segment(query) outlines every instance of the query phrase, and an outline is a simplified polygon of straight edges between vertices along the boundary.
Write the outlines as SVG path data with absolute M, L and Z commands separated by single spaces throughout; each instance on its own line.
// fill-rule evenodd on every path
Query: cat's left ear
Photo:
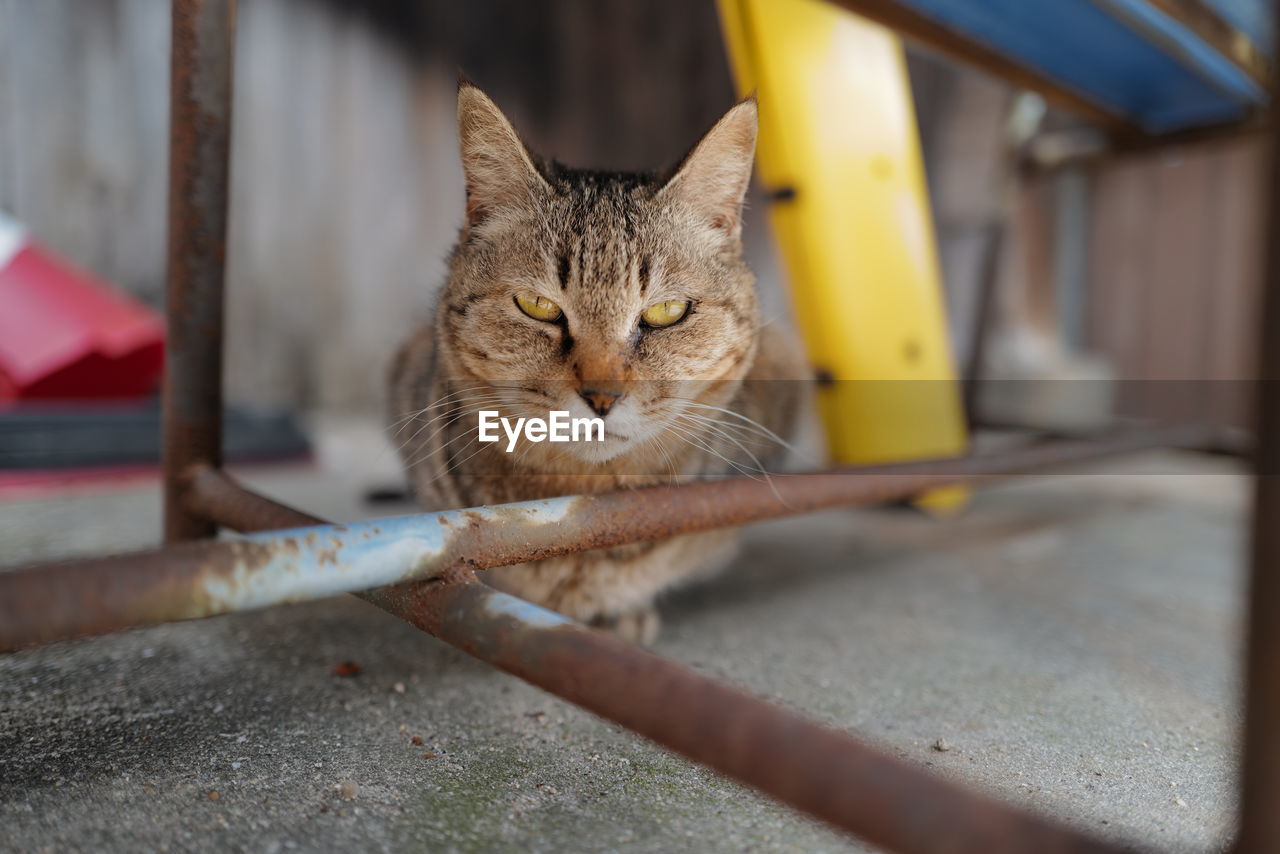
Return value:
M 740 233 L 742 203 L 750 181 L 758 126 L 758 113 L 755 98 L 751 96 L 732 107 L 705 135 L 679 165 L 674 174 L 662 189 L 661 194 L 679 198 L 704 216 L 708 225 L 733 237 Z

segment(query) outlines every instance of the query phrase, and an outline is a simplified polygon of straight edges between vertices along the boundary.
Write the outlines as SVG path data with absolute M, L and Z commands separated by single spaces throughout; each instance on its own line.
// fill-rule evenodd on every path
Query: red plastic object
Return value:
M 138 398 L 153 393 L 163 370 L 165 326 L 162 317 L 145 305 L 113 288 L 110 284 L 73 267 L 27 237 L 21 227 L 0 213 L 0 402 L 33 399 L 77 399 Z

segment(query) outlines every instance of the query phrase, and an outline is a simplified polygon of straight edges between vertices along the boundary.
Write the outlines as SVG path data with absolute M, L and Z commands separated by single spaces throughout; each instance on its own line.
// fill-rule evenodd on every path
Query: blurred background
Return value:
M 652 169 L 674 162 L 735 98 L 713 0 L 478 2 L 431 0 L 242 0 L 239 6 L 229 260 L 226 388 L 231 404 L 333 414 L 382 412 L 384 368 L 397 342 L 427 316 L 463 206 L 453 114 L 456 73 L 461 67 L 496 99 L 537 151 L 577 166 Z M 1260 139 L 1246 124 L 1233 134 L 1150 150 L 1113 148 L 1098 131 L 998 81 L 907 45 L 945 284 L 951 344 L 960 373 L 992 379 L 1247 380 L 1259 235 Z M 52 249 L 158 308 L 162 302 L 165 246 L 169 8 L 165 0 L 0 0 L 0 205 Z M 758 189 L 751 203 L 746 245 L 770 314 L 786 317 L 788 304 Z M 1184 385 L 1177 404 L 1185 407 L 1187 390 L 1226 423 L 1241 423 L 1243 408 L 1231 382 Z M 986 400 L 990 420 L 1054 421 L 1044 401 L 998 399 Z M 1127 415 L 1157 415 L 1166 401 L 1134 384 L 1119 403 Z M 984 347 L 974 345 L 985 322 Z

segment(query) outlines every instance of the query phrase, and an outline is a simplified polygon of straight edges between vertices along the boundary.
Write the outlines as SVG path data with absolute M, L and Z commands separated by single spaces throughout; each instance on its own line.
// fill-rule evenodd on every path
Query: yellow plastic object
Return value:
M 775 197 L 770 214 L 790 283 L 793 304 L 810 358 L 820 375 L 834 380 L 821 387 L 819 401 L 833 458 L 842 463 L 882 463 L 964 453 L 968 441 L 947 336 L 942 293 L 920 147 L 903 53 L 899 40 L 889 31 L 821 0 L 717 0 L 738 90 L 757 93 L 761 125 L 757 161 L 760 178 Z M 928 497 L 931 509 L 963 502 L 963 491 L 945 490 Z

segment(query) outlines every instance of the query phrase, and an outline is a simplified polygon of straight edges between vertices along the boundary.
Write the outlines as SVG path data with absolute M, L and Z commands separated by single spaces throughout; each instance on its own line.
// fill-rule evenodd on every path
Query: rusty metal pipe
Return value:
M 1280 716 L 1280 437 L 1280 397 L 1275 393 L 1280 386 L 1280 244 L 1271 239 L 1265 244 L 1258 354 L 1258 378 L 1255 382 L 1255 475 L 1248 609 L 1244 743 L 1241 760 L 1241 815 L 1236 854 L 1269 854 L 1280 850 L 1280 737 L 1275 729 Z M 1280 224 L 1280 131 L 1272 108 L 1272 126 L 1269 132 L 1268 218 L 1272 235 Z M 1274 34 L 1280 41 L 1280 19 Z M 1280 85 L 1280 69 L 1276 69 L 1275 82 Z
M 366 597 L 376 605 L 480 659 L 790 805 L 886 849 L 896 852 L 998 854 L 1033 851 L 1043 854 L 1118 852 L 1123 849 L 1071 830 L 932 775 L 918 767 L 643 650 L 473 581 L 433 581 L 371 591 Z
M 1100 442 L 1060 442 L 981 456 L 758 479 L 745 478 L 551 499 L 257 535 L 239 541 L 183 544 L 168 549 L 23 568 L 0 573 L 0 651 L 157 622 L 193 618 L 429 578 L 458 565 L 479 569 L 743 524 L 843 504 L 875 504 L 904 499 L 943 485 L 984 482 L 1031 470 L 1066 465 L 1139 448 L 1191 441 L 1187 430 L 1171 430 L 1123 436 Z M 225 475 L 198 467 L 189 474 L 182 509 L 225 524 L 235 515 L 250 511 L 241 498 L 227 493 Z
M 453 570 L 438 580 L 376 589 L 357 595 L 392 614 L 486 662 L 811 815 L 895 852 L 1001 854 L 1034 850 L 1043 854 L 1114 854 L 1122 849 L 1070 830 L 947 781 L 835 731 L 648 652 L 477 582 L 470 570 Z M 243 489 L 218 471 L 200 477 L 201 503 L 224 525 L 246 532 L 321 521 L 316 518 Z
M 235 0 L 172 0 L 170 155 L 168 261 L 166 306 L 168 325 L 163 404 L 164 532 L 168 543 L 212 537 L 217 529 L 211 522 L 184 509 L 182 497 L 190 469 L 197 464 L 219 465 L 221 460 L 223 298 L 229 182 L 229 159 Z

